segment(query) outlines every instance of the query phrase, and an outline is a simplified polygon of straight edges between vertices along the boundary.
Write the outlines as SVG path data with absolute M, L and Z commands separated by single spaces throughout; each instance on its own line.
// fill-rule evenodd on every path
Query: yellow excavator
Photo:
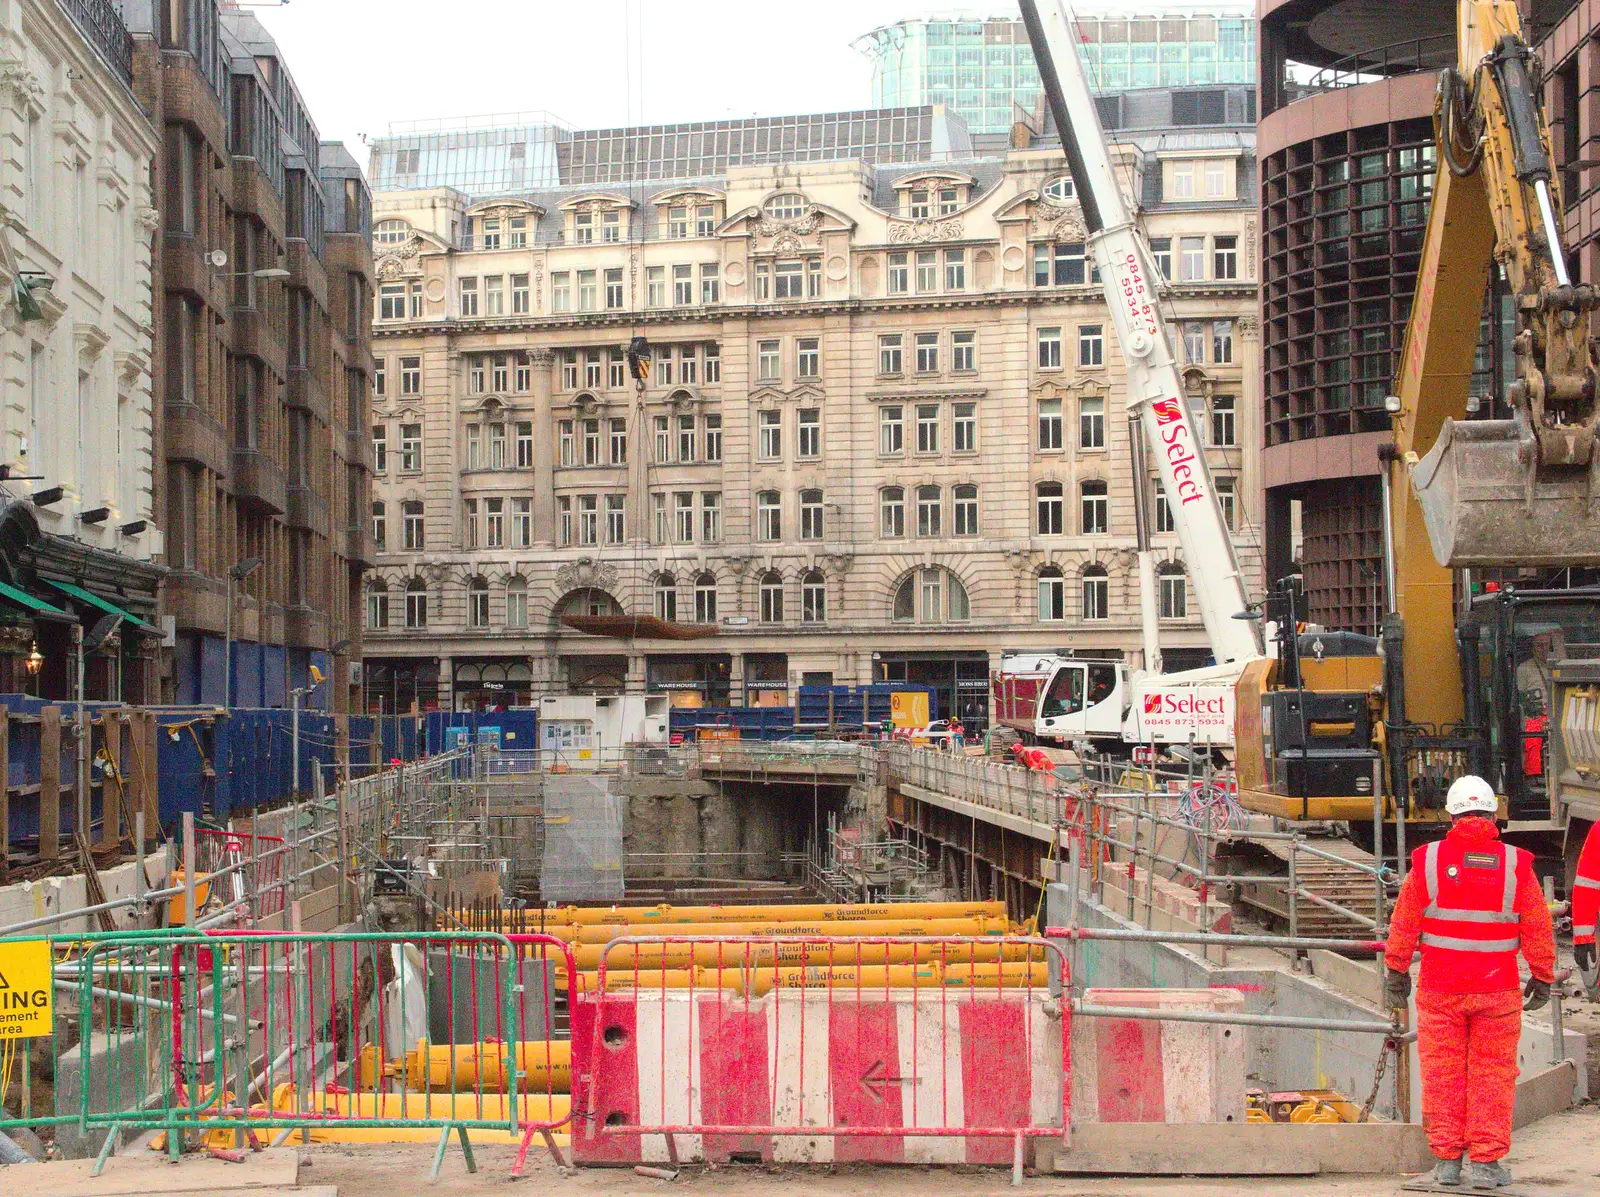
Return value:
M 1380 638 L 1299 631 L 1303 608 L 1292 580 L 1278 584 L 1257 614 L 1279 627 L 1276 654 L 1249 665 L 1237 686 L 1236 745 L 1240 800 L 1247 808 L 1292 820 L 1343 820 L 1371 828 L 1376 794 L 1386 820 L 1442 823 L 1446 787 L 1462 771 L 1478 772 L 1495 784 L 1512 827 L 1560 832 L 1576 809 L 1561 792 L 1562 779 L 1595 781 L 1593 818 L 1600 807 L 1600 589 L 1522 589 L 1491 577 L 1600 564 L 1600 454 L 1596 450 L 1596 288 L 1571 279 L 1561 236 L 1562 204 L 1540 92 L 1541 73 L 1512 0 L 1462 0 L 1457 13 L 1458 62 L 1440 78 L 1435 113 L 1437 172 L 1416 290 L 1389 408 L 1395 435 L 1380 453 L 1386 525 L 1384 566 L 1388 607 Z M 1510 408 L 1510 418 L 1466 418 L 1483 302 L 1496 268 L 1513 296 L 1515 380 L 1487 415 Z M 1574 719 L 1590 721 L 1587 741 L 1562 739 Z M 1593 743 L 1592 772 L 1583 746 Z

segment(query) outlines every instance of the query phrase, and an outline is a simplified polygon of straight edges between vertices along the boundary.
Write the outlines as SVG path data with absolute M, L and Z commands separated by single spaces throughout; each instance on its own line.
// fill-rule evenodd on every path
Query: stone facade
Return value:
M 154 183 L 162 199 L 155 256 L 162 285 L 155 314 L 160 446 L 157 505 L 167 537 L 168 575 L 162 598 L 176 631 L 161 690 L 165 702 L 287 706 L 289 688 L 307 685 L 312 663 L 335 681 L 308 696 L 307 705 L 348 709 L 350 662 L 360 661 L 360 623 L 350 618 L 364 564 L 360 534 L 368 501 L 364 432 L 370 377 L 370 198 L 353 162 L 338 143 L 323 144 L 276 46 L 252 16 L 207 0 L 186 5 L 130 4 L 129 19 L 136 32 L 135 85 L 162 133 Z M 230 586 L 229 571 L 253 560 L 256 566 Z
M 148 179 L 159 141 L 130 89 L 128 33 L 109 6 L 78 5 L 82 25 L 54 0 L 4 0 L 0 10 L 0 197 L 0 284 L 6 310 L 0 340 L 0 459 L 6 467 L 0 534 L 0 577 L 16 592 L 27 591 L 60 611 L 42 615 L 8 594 L 0 612 L 0 689 L 64 697 L 77 695 L 75 625 L 92 626 L 102 610 L 54 585 L 70 584 L 143 620 L 153 619 L 163 540 L 153 505 L 150 235 L 155 215 Z M 145 699 L 153 676 L 154 640 L 124 624 L 89 658 L 87 696 Z M 17 300 L 18 279 L 35 283 L 27 303 Z M 40 657 L 30 673 L 25 661 L 36 649 Z
M 1134 504 L 1133 478 L 1121 362 L 1099 289 L 1081 259 L 1083 226 L 1058 149 L 1033 149 L 957 163 L 886 166 L 843 161 L 733 168 L 714 180 L 474 200 L 447 188 L 375 196 L 377 394 L 373 414 L 377 567 L 367 589 L 368 707 L 475 706 L 567 691 L 669 689 L 687 706 L 791 702 L 800 683 L 924 679 L 970 716 L 986 710 L 985 678 L 1003 650 L 1061 648 L 1136 659 L 1140 645 Z M 1176 335 L 1189 344 L 1188 393 L 1213 440 L 1211 470 L 1233 488 L 1239 553 L 1254 588 L 1260 576 L 1257 498 L 1260 413 L 1255 224 L 1248 131 L 1190 133 L 1171 151 L 1153 134 L 1117 151 L 1173 280 L 1165 300 Z M 1173 533 L 1154 536 L 1165 569 L 1162 639 L 1170 667 L 1204 662 L 1207 652 Z M 584 634 L 562 620 L 580 614 L 655 615 L 695 629 L 670 639 L 648 624 L 624 640 Z M 622 352 L 633 336 L 652 345 L 649 384 L 637 391 Z

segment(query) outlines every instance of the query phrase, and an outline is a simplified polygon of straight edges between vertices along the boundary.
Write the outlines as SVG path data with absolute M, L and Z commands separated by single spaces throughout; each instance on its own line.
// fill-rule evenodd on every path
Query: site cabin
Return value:
M 560 753 L 578 751 L 587 752 L 613 750 L 632 744 L 663 744 L 667 743 L 670 698 L 663 694 L 602 696 L 578 695 L 542 697 L 539 702 L 539 742 L 542 749 Z
M 1025 742 L 1069 745 L 1086 740 L 1103 751 L 1120 751 L 1129 745 L 1188 744 L 1227 747 L 1233 743 L 1234 692 L 1225 670 L 1193 670 L 1177 682 L 1178 675 L 1134 676 L 1123 662 L 1059 656 L 1055 654 L 1007 655 L 991 678 L 993 722 L 1016 730 Z M 1214 672 L 1220 675 L 1207 685 L 1206 674 Z

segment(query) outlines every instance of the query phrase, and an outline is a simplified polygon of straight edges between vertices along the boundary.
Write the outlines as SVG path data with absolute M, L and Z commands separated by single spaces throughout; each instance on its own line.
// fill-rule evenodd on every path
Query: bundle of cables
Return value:
M 1238 802 L 1235 792 L 1230 787 L 1214 782 L 1195 782 L 1180 796 L 1176 817 L 1187 826 L 1197 829 L 1208 827 L 1211 833 L 1243 830 L 1248 826 L 1249 814 Z

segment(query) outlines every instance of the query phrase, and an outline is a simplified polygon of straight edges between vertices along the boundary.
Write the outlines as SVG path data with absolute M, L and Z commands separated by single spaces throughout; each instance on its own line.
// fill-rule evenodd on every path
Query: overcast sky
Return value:
M 357 135 L 381 136 L 392 122 L 545 109 L 577 128 L 839 110 L 869 106 L 870 65 L 849 43 L 877 26 L 951 6 L 910 0 L 813 0 L 775 4 L 745 0 L 296 0 L 284 6 L 249 5 L 279 44 L 324 139 L 344 139 L 365 168 L 368 156 Z M 962 10 L 1010 14 L 1012 5 L 979 0 Z

